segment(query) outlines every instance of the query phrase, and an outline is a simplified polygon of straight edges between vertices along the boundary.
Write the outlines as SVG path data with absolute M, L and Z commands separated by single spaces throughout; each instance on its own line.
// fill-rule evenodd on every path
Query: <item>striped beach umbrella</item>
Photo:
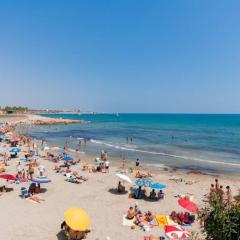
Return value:
M 180 226 L 176 225 L 169 225 L 165 227 L 165 235 L 170 239 L 191 239 L 192 235 L 190 232 L 186 231 L 186 229 Z

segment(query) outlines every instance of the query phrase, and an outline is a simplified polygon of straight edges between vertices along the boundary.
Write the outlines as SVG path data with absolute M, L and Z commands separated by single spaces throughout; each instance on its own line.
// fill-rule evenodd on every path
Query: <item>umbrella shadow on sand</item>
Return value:
M 126 191 L 119 192 L 117 188 L 110 188 L 108 191 L 109 193 L 117 195 L 124 195 L 128 193 L 128 191 L 124 190 Z

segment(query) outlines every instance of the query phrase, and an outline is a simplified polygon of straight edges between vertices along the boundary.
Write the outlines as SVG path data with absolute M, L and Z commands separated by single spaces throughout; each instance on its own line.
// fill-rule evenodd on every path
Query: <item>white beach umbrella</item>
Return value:
M 40 172 L 44 172 L 45 171 L 45 167 L 42 165 L 41 164 L 38 168 L 39 173 Z
M 116 176 L 122 180 L 130 183 L 131 184 L 132 184 L 132 180 L 126 175 L 121 173 L 117 173 Z

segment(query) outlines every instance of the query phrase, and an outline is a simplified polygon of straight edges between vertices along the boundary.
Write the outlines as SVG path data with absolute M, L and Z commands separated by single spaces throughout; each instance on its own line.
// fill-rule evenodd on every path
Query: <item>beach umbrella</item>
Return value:
M 180 226 L 174 225 L 169 225 L 165 227 L 165 235 L 170 239 L 187 239 L 192 237 L 191 233 L 190 233 L 184 228 Z
M 39 173 L 40 172 L 44 172 L 45 171 L 45 167 L 42 165 L 41 164 L 38 168 Z
M 16 181 L 17 180 L 15 176 L 11 174 L 2 174 L 1 173 L 0 178 L 3 179 L 11 181 Z
M 69 208 L 64 214 L 64 219 L 66 223 L 72 230 L 77 231 L 85 231 L 89 229 L 90 225 L 90 219 L 88 214 L 83 209 L 77 208 Z
M 16 147 L 12 148 L 8 151 L 12 153 L 17 153 L 21 151 L 21 149 Z
M 135 183 L 138 187 L 149 187 L 153 184 L 153 180 L 149 178 L 138 178 Z
M 63 149 L 60 149 L 56 151 L 60 154 L 63 154 L 67 152 Z
M 75 160 L 71 157 L 65 157 L 60 160 L 64 161 L 70 161 Z
M 42 179 L 33 179 L 35 180 L 31 180 L 31 183 L 41 184 L 50 183 L 51 181 L 52 180 Z
M 151 185 L 150 184 L 150 188 L 157 190 L 161 190 L 166 188 L 166 185 L 160 184 L 161 183 L 156 183 Z
M 149 178 L 141 178 L 137 179 L 135 183 L 137 187 L 138 186 L 139 187 L 138 192 L 136 198 L 139 199 L 141 195 L 141 188 L 144 187 L 149 187 L 153 184 L 153 180 Z
M 127 175 L 121 173 L 117 173 L 116 176 L 122 180 L 130 183 L 131 185 L 132 181 Z
M 45 148 L 44 146 L 44 151 L 46 151 L 50 150 L 50 149 L 47 145 Z
M 18 140 L 19 139 L 15 136 L 12 136 L 11 138 L 11 142 L 17 142 Z
M 181 198 L 178 200 L 178 204 L 185 209 L 192 213 L 197 213 L 198 211 L 198 206 L 188 198 L 184 197 L 186 198 Z

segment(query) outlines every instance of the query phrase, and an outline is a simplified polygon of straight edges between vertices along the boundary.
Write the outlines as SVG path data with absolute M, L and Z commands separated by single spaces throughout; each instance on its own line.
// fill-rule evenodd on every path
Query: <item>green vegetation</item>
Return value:
M 206 240 L 236 240 L 240 239 L 240 205 L 238 201 L 233 202 L 231 205 L 228 205 L 223 201 L 215 196 L 211 196 L 208 200 L 208 206 L 201 210 L 199 216 L 203 224 L 203 230 L 206 235 Z
M 1 108 L 2 111 L 8 114 L 20 113 L 24 113 L 29 110 L 27 109 L 29 108 L 20 106 L 15 106 L 9 107 L 11 106 L 6 106 L 5 108 Z

